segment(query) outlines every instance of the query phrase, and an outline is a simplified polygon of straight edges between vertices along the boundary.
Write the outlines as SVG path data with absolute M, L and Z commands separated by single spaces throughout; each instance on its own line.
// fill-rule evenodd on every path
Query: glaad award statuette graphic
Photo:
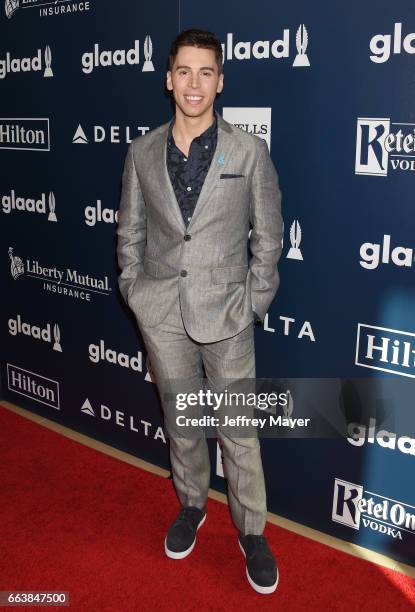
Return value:
M 11 273 L 14 280 L 16 280 L 20 275 L 24 274 L 24 265 L 22 261 L 18 256 L 14 256 L 13 253 L 13 247 L 9 247 L 8 251 L 11 261 Z
M 54 341 L 53 350 L 60 352 L 62 352 L 62 348 L 60 342 L 60 332 L 58 324 L 55 324 L 53 330 L 54 337 Z
M 45 49 L 44 58 L 45 56 L 45 66 L 44 77 L 51 77 L 53 76 L 53 72 L 51 68 L 51 60 L 52 58 L 50 46 L 48 44 Z
M 151 39 L 149 35 L 148 34 L 145 38 L 144 45 L 144 53 L 145 61 L 143 65 L 142 71 L 144 72 L 151 71 L 155 71 L 154 66 L 152 61 L 151 60 L 152 55 L 153 51 L 153 47 Z
M 55 212 L 55 198 L 53 192 L 50 192 L 49 197 L 48 204 L 49 202 L 49 208 L 48 221 L 52 221 L 56 223 L 57 219 Z
M 287 258 L 298 260 L 303 260 L 303 256 L 299 247 L 300 246 L 302 234 L 300 225 L 298 221 L 295 219 L 291 226 L 290 231 L 290 237 L 291 247 L 287 255 Z
M 293 67 L 305 67 L 310 66 L 310 64 L 306 51 L 308 44 L 308 35 L 307 30 L 304 24 L 301 24 L 298 29 L 296 35 L 296 42 L 297 54 L 293 63 Z

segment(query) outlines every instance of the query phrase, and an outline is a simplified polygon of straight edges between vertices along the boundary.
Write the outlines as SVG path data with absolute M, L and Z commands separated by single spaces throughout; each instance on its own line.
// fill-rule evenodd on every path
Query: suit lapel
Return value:
M 167 146 L 167 141 L 169 122 L 163 126 L 163 130 L 160 133 L 157 140 L 154 144 L 153 149 L 153 162 L 159 184 L 159 188 L 163 194 L 165 194 L 166 205 L 179 224 L 182 231 L 185 232 L 185 226 L 181 211 L 168 173 L 166 160 Z
M 227 165 L 229 163 L 234 145 L 232 137 L 232 130 L 228 123 L 224 121 L 222 117 L 216 112 L 218 124 L 218 135 L 216 149 L 201 191 L 191 220 L 188 229 L 190 230 L 208 202 L 213 190 L 219 182 L 220 178 L 220 174 L 224 172 Z
M 220 180 L 220 174 L 224 172 L 231 156 L 234 145 L 232 137 L 232 129 L 228 123 L 216 112 L 218 124 L 218 133 L 216 149 L 201 191 L 191 220 L 188 227 L 188 231 L 193 226 L 196 219 L 200 216 L 201 212 L 208 202 L 213 190 Z M 166 123 L 161 129 L 157 139 L 153 146 L 153 163 L 155 171 L 159 181 L 159 187 L 162 193 L 166 195 L 166 205 L 176 220 L 180 227 L 182 232 L 186 233 L 186 227 L 182 215 L 168 172 L 166 160 L 167 142 L 169 123 Z

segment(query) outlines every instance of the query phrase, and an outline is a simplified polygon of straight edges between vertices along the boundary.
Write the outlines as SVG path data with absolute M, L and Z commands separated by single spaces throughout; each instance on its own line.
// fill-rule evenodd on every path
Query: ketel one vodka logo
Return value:
M 37 325 L 35 325 L 22 321 L 21 315 L 19 313 L 16 318 L 10 318 L 8 321 L 8 325 L 9 335 L 16 336 L 19 334 L 26 336 L 52 344 L 53 351 L 62 352 L 62 349 L 60 341 L 61 336 L 58 324 L 53 325 L 53 344 L 52 341 L 51 323 L 49 323 L 43 328 Z
M 81 57 L 82 71 L 86 74 L 91 74 L 96 67 L 113 67 L 129 65 L 139 65 L 140 61 L 140 41 L 136 39 L 132 48 L 127 50 L 123 49 L 117 49 L 113 51 L 109 50 L 100 50 L 99 44 L 95 42 L 93 51 L 83 53 Z M 153 49 L 152 40 L 148 34 L 144 40 L 143 50 L 145 60 L 142 69 L 143 72 L 150 72 L 154 71 L 154 66 L 152 61 Z
M 272 58 L 277 59 L 281 59 L 288 58 L 290 54 L 290 29 L 284 29 L 282 38 L 273 40 L 258 40 L 254 42 L 246 41 L 242 41 L 234 42 L 234 33 L 227 33 L 226 39 L 226 43 L 222 43 L 223 60 L 250 60 L 251 58 L 259 60 Z M 308 47 L 308 33 L 305 25 L 301 23 L 296 32 L 296 38 L 295 42 L 297 52 L 292 65 L 295 67 L 306 67 L 310 66 L 310 61 L 306 52 Z
M 357 333 L 355 365 L 362 367 L 388 372 L 411 378 L 415 378 L 415 333 L 381 327 L 359 323 Z
M 33 212 L 41 214 L 46 214 L 47 210 L 46 203 L 46 194 L 42 192 L 40 198 L 26 198 L 21 196 L 17 196 L 13 188 L 9 194 L 1 196 L 1 208 L 4 214 L 9 214 L 16 211 L 21 212 Z M 53 192 L 50 192 L 48 198 L 48 208 L 49 212 L 47 217 L 48 221 L 57 222 L 57 217 L 55 211 L 56 206 Z
M 303 257 L 302 253 L 300 249 L 300 245 L 302 237 L 301 227 L 298 220 L 294 220 L 290 228 L 290 238 L 291 246 L 288 252 L 287 258 L 303 261 Z
M 364 490 L 363 486 L 354 484 L 335 477 L 332 516 L 333 521 L 354 529 L 367 528 L 395 539 L 402 540 L 404 535 L 414 535 L 415 529 L 415 507 L 411 505 L 368 491 Z
M 359 175 L 382 176 L 388 176 L 388 170 L 415 171 L 415 123 L 404 122 L 406 123 L 393 122 L 388 118 L 358 118 L 357 123 L 355 169 L 355 173 Z
M 38 49 L 36 55 L 32 57 L 16 58 L 11 57 L 10 52 L 6 52 L 6 59 L 0 59 L 0 78 L 3 79 L 10 73 L 16 73 L 37 72 L 42 70 L 42 54 L 41 49 Z M 47 45 L 44 51 L 44 64 L 43 77 L 53 77 L 53 72 L 51 67 L 52 57 L 51 48 Z

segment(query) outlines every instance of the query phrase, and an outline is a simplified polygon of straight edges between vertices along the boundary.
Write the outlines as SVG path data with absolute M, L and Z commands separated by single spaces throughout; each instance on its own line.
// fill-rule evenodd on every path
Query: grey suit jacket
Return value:
M 253 310 L 263 319 L 279 285 L 277 265 L 281 253 L 283 225 L 281 214 L 281 198 L 277 174 L 264 141 L 235 127 L 218 115 L 218 137 L 216 150 L 189 226 L 186 228 L 168 173 L 166 162 L 168 123 L 134 139 L 129 145 L 122 177 L 122 188 L 117 231 L 117 254 L 121 273 L 118 280 L 121 293 L 141 326 L 153 327 L 162 322 L 175 301 L 180 299 L 183 319 L 187 333 L 198 342 L 212 342 L 231 337 L 246 327 L 253 320 Z M 242 177 L 219 178 L 223 175 L 242 175 Z M 248 239 L 252 256 L 248 263 Z M 249 240 L 249 222 L 253 226 Z

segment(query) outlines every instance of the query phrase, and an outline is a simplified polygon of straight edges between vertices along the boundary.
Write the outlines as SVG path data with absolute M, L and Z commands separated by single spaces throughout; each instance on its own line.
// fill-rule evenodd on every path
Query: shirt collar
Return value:
M 202 146 L 209 143 L 217 130 L 217 115 L 214 111 L 214 120 L 212 124 L 200 135 L 193 140 L 197 142 Z M 169 147 L 175 144 L 174 137 L 172 132 L 175 121 L 175 117 L 174 116 L 169 126 L 167 143 Z

